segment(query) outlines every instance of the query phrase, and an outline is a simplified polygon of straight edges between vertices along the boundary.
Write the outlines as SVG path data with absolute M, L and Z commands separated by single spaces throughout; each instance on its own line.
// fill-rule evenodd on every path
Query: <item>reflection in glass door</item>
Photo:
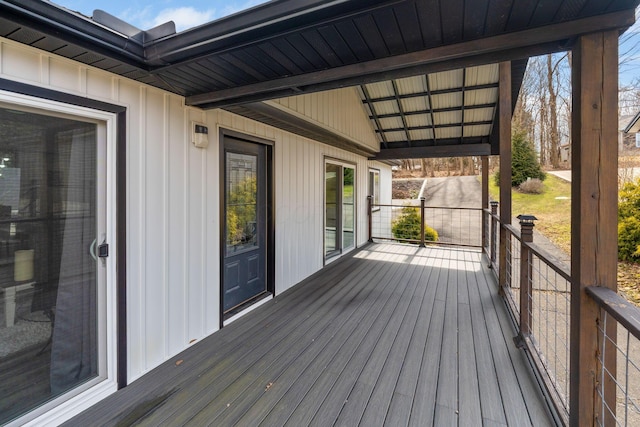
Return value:
M 224 196 L 225 236 L 222 306 L 224 315 L 228 315 L 254 301 L 267 293 L 266 263 L 267 259 L 267 199 L 266 146 L 226 137 L 224 141 L 224 159 L 225 186 Z
M 57 117 L 0 106 L 0 233 L 0 373 L 0 425 L 5 423 L 105 373 L 100 371 L 100 361 L 105 351 L 99 339 L 98 305 L 102 302 L 99 282 L 104 280 L 104 264 L 96 258 L 96 246 L 104 231 L 104 198 L 98 190 L 100 165 L 104 160 L 104 143 L 98 144 L 103 126 L 69 118 Z
M 355 248 L 355 170 L 353 166 L 331 161 L 325 161 L 325 234 L 325 258 L 329 258 Z

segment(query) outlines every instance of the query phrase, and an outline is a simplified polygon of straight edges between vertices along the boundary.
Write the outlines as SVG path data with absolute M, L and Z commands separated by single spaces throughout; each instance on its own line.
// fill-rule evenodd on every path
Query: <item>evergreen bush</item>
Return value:
M 511 187 L 517 187 L 529 178 L 534 179 L 538 179 L 542 181 L 546 178 L 546 175 L 540 166 L 534 146 L 532 142 L 528 140 L 524 131 L 518 130 L 512 136 L 512 152 Z M 495 182 L 499 187 L 500 179 L 499 172 L 494 175 Z
M 394 237 L 398 239 L 420 240 L 420 219 L 419 208 L 407 206 L 403 208 L 400 216 L 392 222 L 392 232 Z M 425 241 L 438 241 L 438 234 L 436 230 L 425 224 Z

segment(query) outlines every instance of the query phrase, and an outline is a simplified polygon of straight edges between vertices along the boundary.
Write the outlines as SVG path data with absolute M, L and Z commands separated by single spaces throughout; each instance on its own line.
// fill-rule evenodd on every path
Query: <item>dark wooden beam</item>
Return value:
M 499 258 L 499 284 L 501 292 L 504 286 L 508 286 L 507 279 L 507 248 L 509 235 L 504 225 L 511 224 L 512 211 L 511 194 L 511 177 L 512 157 L 511 134 L 512 104 L 512 96 L 511 85 L 512 81 L 511 66 L 511 62 L 502 62 L 499 66 L 499 74 L 500 78 L 498 110 L 499 120 L 500 170 L 500 198 L 499 215 L 501 224 L 500 231 Z
M 601 382 L 597 358 L 598 352 L 598 328 L 601 312 L 597 304 L 587 293 L 586 288 L 594 285 L 617 291 L 617 155 L 618 31 L 609 31 L 579 37 L 573 50 L 572 85 L 573 89 L 572 138 L 571 274 L 570 393 L 570 426 L 597 425 L 615 425 L 615 421 L 606 415 L 604 420 L 599 418 L 601 413 L 600 402 L 594 389 Z M 610 409 L 616 412 L 615 383 L 605 374 L 604 394 Z M 605 349 L 605 354 L 613 356 L 605 358 L 604 362 L 608 370 L 615 375 L 616 369 L 616 352 L 611 343 Z M 607 322 L 607 333 L 611 339 L 616 340 L 615 322 Z
M 259 101 L 258 103 L 247 104 L 240 106 L 228 107 L 227 111 L 252 119 L 313 140 L 320 142 L 366 157 L 374 156 L 375 150 L 338 135 L 323 127 L 319 126 L 304 119 L 290 114 L 283 110 Z
M 435 158 L 448 157 L 482 156 L 486 156 L 490 154 L 490 145 L 486 143 L 480 143 L 478 144 L 468 144 L 446 145 L 429 146 L 383 149 L 371 159 L 374 160 L 400 159 Z
M 403 54 L 289 77 L 186 97 L 186 105 L 216 108 L 246 102 L 245 98 L 253 101 L 274 98 L 274 93 L 279 93 L 296 88 L 306 93 L 340 87 L 404 77 L 430 72 L 447 70 L 526 57 L 567 48 L 566 43 L 578 35 L 605 30 L 626 28 L 635 22 L 634 10 L 624 11 L 536 28 Z

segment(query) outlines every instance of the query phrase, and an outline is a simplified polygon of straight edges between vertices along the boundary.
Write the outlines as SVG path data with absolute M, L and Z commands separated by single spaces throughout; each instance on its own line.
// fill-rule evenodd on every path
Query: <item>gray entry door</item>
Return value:
M 266 268 L 267 250 L 266 238 L 267 234 L 266 212 L 267 198 L 266 147 L 261 144 L 252 143 L 225 136 L 224 141 L 224 207 L 225 241 L 223 253 L 223 281 L 222 304 L 223 314 L 228 315 L 261 296 L 267 292 Z

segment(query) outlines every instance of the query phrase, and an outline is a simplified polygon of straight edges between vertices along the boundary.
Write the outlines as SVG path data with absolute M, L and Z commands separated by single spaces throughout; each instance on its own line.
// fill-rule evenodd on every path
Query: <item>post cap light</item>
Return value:
M 490 205 L 493 206 L 498 206 L 499 202 L 497 201 L 492 200 L 491 202 L 490 200 Z
M 517 219 L 519 219 L 521 224 L 533 224 L 537 219 L 535 216 L 531 215 L 526 215 L 522 214 L 517 216 Z

